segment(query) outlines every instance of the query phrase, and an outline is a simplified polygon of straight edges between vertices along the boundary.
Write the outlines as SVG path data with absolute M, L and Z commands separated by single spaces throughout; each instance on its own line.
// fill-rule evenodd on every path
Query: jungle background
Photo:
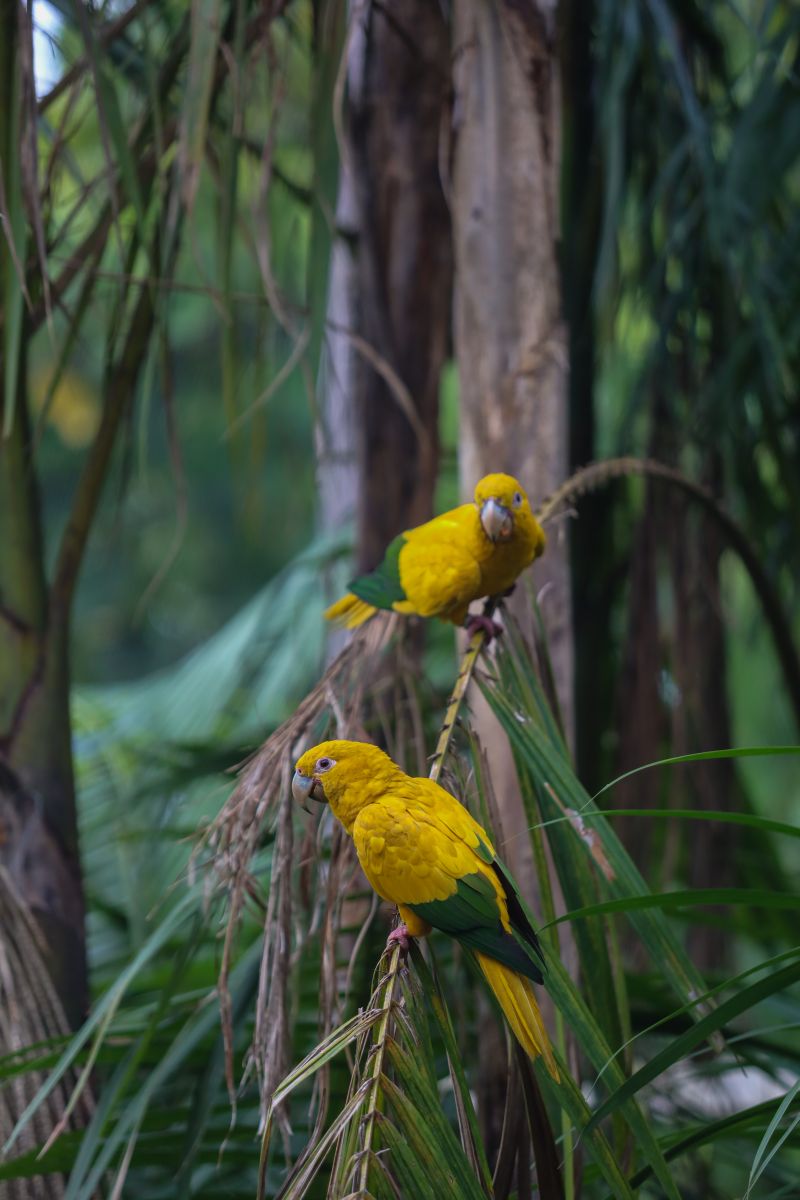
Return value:
M 0 3 L 0 355 L 0 1195 L 34 1197 L 323 1195 L 772 1197 L 796 1195 L 800 1007 L 797 886 L 800 523 L 800 84 L 800 10 L 790 2 L 419 0 L 142 0 L 132 3 Z M 507 604 L 507 634 L 480 667 L 445 778 L 493 827 L 554 952 L 547 1019 L 567 1069 L 562 1093 L 513 1056 L 478 984 L 441 938 L 394 983 L 388 1025 L 369 1000 L 389 922 L 370 902 L 337 833 L 290 810 L 285 773 L 291 753 L 331 729 L 379 740 L 409 769 L 424 773 L 459 665 L 456 635 L 444 625 L 373 630 L 313 693 L 343 642 L 321 615 L 355 569 L 373 567 L 393 534 L 466 497 L 485 470 L 514 471 L 537 505 L 582 465 L 624 456 L 660 461 L 688 483 L 623 468 L 570 493 L 548 524 L 549 551 Z M 312 691 L 302 722 L 280 730 Z

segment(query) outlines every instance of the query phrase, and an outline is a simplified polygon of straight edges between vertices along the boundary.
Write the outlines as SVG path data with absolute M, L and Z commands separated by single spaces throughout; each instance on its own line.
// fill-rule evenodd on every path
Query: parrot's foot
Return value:
M 387 943 L 387 947 L 392 947 L 395 943 L 399 944 L 401 949 L 404 953 L 408 953 L 410 946 L 410 937 L 407 925 L 403 923 L 392 930 L 388 936 Z
M 468 616 L 465 624 L 465 628 L 470 639 L 477 632 L 481 630 L 485 633 L 486 643 L 491 642 L 492 638 L 500 635 L 503 631 L 503 627 L 486 615 L 480 614 L 474 614 Z

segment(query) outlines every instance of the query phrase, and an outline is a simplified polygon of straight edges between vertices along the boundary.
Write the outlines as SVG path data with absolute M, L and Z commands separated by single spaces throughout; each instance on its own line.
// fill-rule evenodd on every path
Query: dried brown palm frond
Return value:
M 0 864 L 0 1042 L 10 1056 L 18 1055 L 18 1067 L 24 1062 L 31 1064 L 27 1070 L 14 1071 L 0 1090 L 0 1147 L 7 1141 L 22 1115 L 47 1078 L 49 1067 L 48 1046 L 69 1035 L 69 1025 L 46 966 L 46 944 L 34 917 L 6 867 Z M 71 1071 L 52 1090 L 19 1137 L 18 1154 L 28 1152 L 41 1145 L 59 1128 L 82 1129 L 89 1121 L 94 1106 L 91 1092 L 87 1087 L 81 1091 L 76 1103 L 71 1106 L 70 1095 L 77 1076 Z M 4 1194 L 11 1200 L 22 1200 L 31 1194 L 24 1179 L 6 1181 Z M 49 1195 L 55 1198 L 65 1195 L 66 1179 L 60 1173 L 48 1176 Z M 36 1066 L 37 1057 L 41 1059 L 42 1065 Z
M 202 846 L 211 852 L 213 871 L 209 878 L 215 890 L 227 893 L 223 950 L 218 985 L 228 1090 L 234 1101 L 233 1026 L 229 981 L 237 935 L 247 897 L 258 897 L 259 889 L 250 865 L 270 821 L 275 835 L 269 892 L 265 907 L 263 944 L 258 993 L 256 1026 L 249 1060 L 257 1070 L 265 1106 L 287 1067 L 288 1019 L 288 983 L 292 957 L 292 880 L 294 835 L 289 786 L 290 767 L 297 750 L 327 709 L 342 737 L 359 729 L 364 696 L 396 627 L 396 618 L 380 615 L 355 632 L 352 639 L 327 669 L 317 685 L 243 767 L 236 786 L 207 831 Z M 333 946 L 338 928 L 338 900 L 342 875 L 347 871 L 346 847 L 340 846 L 331 857 L 324 914 L 317 917 L 324 922 L 323 1009 L 332 1016 L 335 1006 Z
M 389 1033 L 402 1014 L 397 1002 L 400 977 L 400 948 L 396 944 L 382 959 L 377 969 L 379 980 L 363 1017 L 368 1018 L 351 1076 L 346 1120 L 338 1127 L 332 1187 L 357 1182 L 359 1196 L 367 1193 L 369 1171 L 377 1162 L 374 1145 L 379 1100 Z M 283 1090 L 294 1076 L 286 1076 L 285 1038 L 281 1041 L 272 1020 L 285 1020 L 284 999 L 275 996 L 278 990 L 285 994 L 289 963 L 287 939 L 283 939 L 284 959 L 275 962 L 267 1004 L 272 1009 L 259 1024 L 265 1036 L 260 1041 L 258 1024 L 253 1048 L 261 1073 L 261 1091 L 265 1130 L 262 1148 L 262 1168 L 265 1164 L 273 1123 L 283 1121 Z M 480 630 L 471 639 L 462 656 L 459 673 L 444 718 L 430 770 L 430 778 L 439 780 L 458 715 L 486 635 Z M 323 1055 L 313 1070 L 315 1082 L 316 1120 L 304 1152 L 289 1175 L 292 1186 L 302 1187 L 310 1181 L 328 1144 L 323 1132 L 326 1111 L 327 1059 Z M 326 895 L 326 935 L 333 970 L 335 938 L 334 913 L 343 890 L 338 884 L 339 873 L 350 854 L 350 842 L 336 833 L 332 845 L 342 851 L 333 854 Z M 270 905 L 277 886 L 290 885 L 282 870 L 279 885 L 274 874 Z M 273 924 L 265 936 L 265 953 L 277 926 Z M 374 1024 L 375 1033 L 370 1048 L 366 1036 Z M 484 612 L 492 613 L 496 602 L 488 601 Z M 281 811 L 289 811 L 290 801 L 285 798 Z M 321 684 L 314 692 L 321 692 L 323 704 L 325 688 Z M 324 1030 L 323 1040 L 331 1034 L 331 1026 Z M 263 984 L 270 977 L 262 971 Z M 371 920 L 374 905 L 366 919 Z M 326 973 L 323 954 L 323 980 Z

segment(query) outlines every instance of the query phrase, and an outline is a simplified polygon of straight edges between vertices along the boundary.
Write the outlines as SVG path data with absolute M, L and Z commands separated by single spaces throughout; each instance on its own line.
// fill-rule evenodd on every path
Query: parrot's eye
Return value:
M 522 503 L 522 494 L 518 491 L 515 492 L 513 497 L 512 502 L 514 508 L 519 508 Z
M 335 760 L 328 757 L 321 757 L 315 765 L 315 772 L 325 772 L 332 768 L 335 764 Z

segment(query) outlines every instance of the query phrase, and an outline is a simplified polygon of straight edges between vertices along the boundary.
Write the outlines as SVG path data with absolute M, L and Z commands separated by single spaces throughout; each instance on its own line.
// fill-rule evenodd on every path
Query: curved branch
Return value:
M 538 506 L 536 516 L 543 523 L 553 518 L 561 508 L 616 479 L 633 476 L 642 476 L 662 480 L 680 489 L 699 503 L 721 528 L 730 546 L 737 553 L 749 575 L 770 629 L 797 725 L 800 729 L 800 659 L 791 627 L 778 594 L 753 545 L 744 530 L 726 511 L 707 488 L 690 479 L 677 469 L 653 460 L 630 457 L 621 457 L 585 466 L 578 470 Z
M 138 376 L 139 367 L 144 358 L 153 325 L 154 309 L 152 292 L 145 288 L 139 298 L 121 355 L 112 371 L 99 428 L 83 468 L 58 553 L 51 591 L 51 617 L 55 629 L 65 629 L 68 624 L 72 596 L 88 537 L 108 471 L 119 427 L 132 399 Z
M 369 1169 L 373 1154 L 372 1146 L 380 1085 L 402 951 L 399 943 L 395 942 L 391 949 L 384 950 L 384 956 L 389 955 L 386 971 L 370 1001 L 370 1009 L 380 1009 L 382 1015 L 373 1033 L 372 1066 L 369 1085 L 363 1100 L 364 1122 L 363 1137 L 356 1156 L 359 1163 L 359 1182 L 357 1195 L 367 1197 Z M 449 747 L 455 723 L 475 666 L 486 637 L 484 629 L 478 629 L 473 635 L 462 657 L 461 665 L 440 731 L 429 774 L 431 780 L 438 781 Z M 484 605 L 484 616 L 491 616 L 499 600 L 491 596 Z

